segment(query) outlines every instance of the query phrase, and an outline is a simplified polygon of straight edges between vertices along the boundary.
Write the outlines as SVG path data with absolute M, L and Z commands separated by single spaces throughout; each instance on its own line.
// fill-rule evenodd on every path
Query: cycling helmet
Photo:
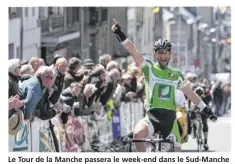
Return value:
M 204 89 L 201 87 L 196 87 L 194 90 L 195 93 L 199 96 L 203 95 L 204 93 Z
M 171 49 L 172 46 L 170 41 L 166 39 L 160 39 L 156 41 L 155 42 L 153 48 L 153 49 L 155 52 L 161 50 L 168 50 L 170 53 Z

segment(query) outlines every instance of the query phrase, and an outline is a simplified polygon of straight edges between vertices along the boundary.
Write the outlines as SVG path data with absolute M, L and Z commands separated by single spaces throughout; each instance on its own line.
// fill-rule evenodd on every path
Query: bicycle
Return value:
M 202 136 L 202 125 L 203 127 L 201 117 L 202 112 L 201 114 L 198 109 L 196 112 L 196 136 L 197 146 L 197 150 L 198 152 L 202 152 L 203 141 Z
M 143 142 L 148 143 L 148 145 L 146 149 L 146 152 L 174 152 L 175 148 L 174 142 L 172 138 L 170 136 L 170 139 L 163 139 L 162 134 L 160 133 L 156 133 L 154 136 L 146 138 L 133 139 L 133 133 L 132 133 L 128 135 L 124 137 L 123 137 L 122 141 L 126 146 L 127 144 L 127 152 L 132 152 L 132 144 L 138 142 Z M 170 144 L 170 147 L 169 151 L 164 145 L 161 144 L 166 143 Z

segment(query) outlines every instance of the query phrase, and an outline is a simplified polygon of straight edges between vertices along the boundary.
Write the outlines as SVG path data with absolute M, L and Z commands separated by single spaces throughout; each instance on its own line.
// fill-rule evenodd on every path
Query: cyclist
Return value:
M 207 120 L 208 119 L 207 115 L 203 114 L 201 114 L 201 117 L 203 129 L 202 128 L 203 132 L 204 140 L 204 144 L 203 146 L 205 151 L 209 150 L 208 141 L 208 129 L 209 131 Z M 196 132 L 197 128 L 195 123 L 196 123 L 195 121 L 196 117 L 196 113 L 194 109 L 198 107 L 195 107 L 192 103 L 191 108 L 193 108 L 193 109 L 190 113 L 190 118 L 191 124 L 192 126 L 188 127 L 193 129 L 193 138 L 197 137 L 196 136 Z M 205 95 L 205 89 L 200 86 L 199 86 L 195 88 L 194 91 L 198 96 L 202 98 L 203 101 L 208 105 L 209 103 L 207 99 L 208 99 L 208 96 Z M 208 113 L 209 117 L 213 122 L 216 117 L 213 113 Z
M 155 133 L 161 132 L 164 139 L 171 133 L 172 129 L 178 132 L 178 127 L 176 119 L 176 106 L 174 101 L 177 87 L 195 104 L 201 109 L 199 110 L 206 112 L 212 110 L 193 92 L 188 84 L 183 82 L 183 76 L 181 72 L 168 67 L 168 65 L 171 55 L 171 45 L 170 41 L 164 39 L 160 39 L 156 41 L 153 47 L 153 56 L 158 62 L 156 63 L 144 58 L 140 52 L 136 48 L 134 44 L 126 37 L 117 21 L 113 18 L 113 24 L 111 29 L 114 33 L 119 41 L 133 58 L 137 66 L 141 68 L 145 78 L 145 93 L 146 97 L 145 99 L 146 117 L 138 122 L 134 129 L 134 138 L 142 138 L 153 135 Z M 146 148 L 145 143 L 136 143 L 136 148 L 138 152 L 145 152 Z M 182 150 L 178 149 L 177 152 Z M 174 137 L 177 138 L 178 136 Z

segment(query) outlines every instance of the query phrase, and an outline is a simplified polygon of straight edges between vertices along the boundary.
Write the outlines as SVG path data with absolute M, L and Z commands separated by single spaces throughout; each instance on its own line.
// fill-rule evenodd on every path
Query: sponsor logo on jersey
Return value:
M 160 83 L 159 87 L 158 98 L 162 100 L 170 100 L 170 95 L 171 87 L 168 85 L 161 85 Z
M 165 79 L 163 79 L 156 77 L 153 76 L 151 80 L 153 81 L 151 82 L 166 84 L 176 86 L 178 85 L 178 81 L 174 81 Z
M 177 75 L 170 72 L 168 73 L 168 77 L 170 77 L 175 78 L 176 76 Z

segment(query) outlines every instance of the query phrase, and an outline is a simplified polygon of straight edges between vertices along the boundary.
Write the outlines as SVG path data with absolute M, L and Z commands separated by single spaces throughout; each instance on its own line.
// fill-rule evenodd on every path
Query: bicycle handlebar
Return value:
M 121 142 L 127 143 L 140 142 L 147 142 L 155 144 L 156 143 L 163 142 L 167 143 L 171 143 L 174 141 L 167 139 L 163 139 L 153 138 L 155 139 L 149 138 L 141 138 L 137 139 L 128 139 Z

